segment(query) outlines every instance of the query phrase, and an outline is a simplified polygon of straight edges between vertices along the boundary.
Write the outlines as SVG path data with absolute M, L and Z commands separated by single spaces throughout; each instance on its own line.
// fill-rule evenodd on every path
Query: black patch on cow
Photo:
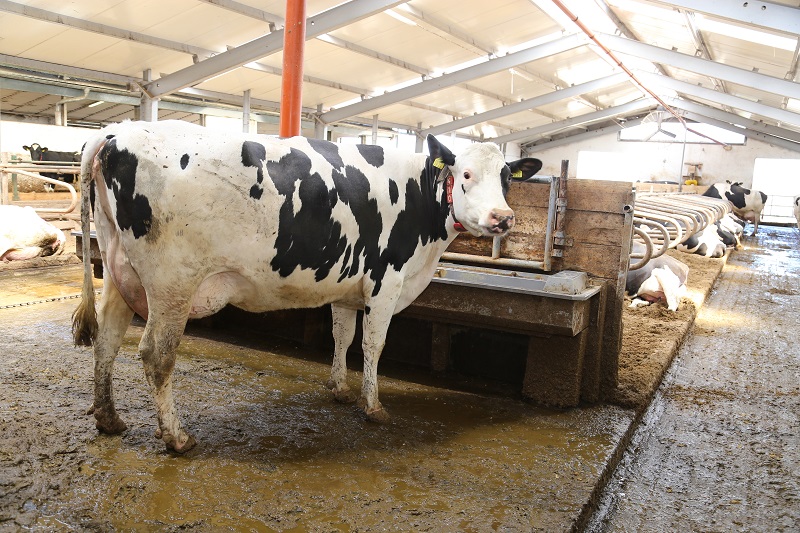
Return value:
M 383 251 L 381 255 L 382 262 L 392 265 L 398 272 L 412 256 L 418 244 L 425 245 L 440 239 L 447 240 L 446 221 L 449 215 L 449 207 L 446 201 L 446 192 L 442 186 L 437 199 L 436 177 L 439 171 L 433 164 L 429 156 L 418 180 L 408 180 L 406 184 L 405 197 L 405 208 L 399 214 L 390 234 L 387 247 Z M 373 294 L 377 294 L 379 287 L 377 287 Z
M 726 198 L 736 207 L 740 209 L 744 208 L 746 205 L 746 200 L 745 195 L 741 192 L 736 192 L 732 191 L 729 193 L 725 193 Z
M 762 202 L 762 203 L 766 204 L 766 203 L 768 196 L 764 193 L 760 191 L 757 191 L 761 198 Z
M 371 311 L 371 310 L 370 306 L 366 305 L 364 309 L 364 313 L 367 315 L 369 315 Z
M 368 145 L 360 144 L 356 145 L 359 152 L 365 160 L 368 163 L 374 167 L 379 168 L 384 165 L 384 148 L 378 145 Z
M 355 167 L 349 165 L 344 168 L 344 173 L 334 170 L 332 174 L 336 190 L 340 200 L 350 208 L 358 226 L 358 238 L 352 245 L 351 262 L 344 262 L 341 268 L 341 279 L 358 275 L 362 272 L 371 272 L 370 278 L 379 286 L 386 270 L 386 265 L 380 261 L 380 252 L 378 248 L 378 243 L 383 226 L 377 199 L 369 197 L 371 187 L 369 181 L 363 173 Z M 363 257 L 363 268 L 361 261 Z
M 722 199 L 722 197 L 719 190 L 718 190 L 716 186 L 713 185 L 707 189 L 703 194 L 703 196 L 705 196 L 715 198 Z
M 152 210 L 148 198 L 135 192 L 136 178 L 136 173 L 138 162 L 137 156 L 126 149 L 119 150 L 116 145 L 116 139 L 111 138 L 100 151 L 101 168 L 106 186 L 111 189 L 116 200 L 117 210 L 117 224 L 121 230 L 132 230 L 135 238 L 139 238 L 148 234 L 152 225 Z
M 185 170 L 188 164 L 189 160 L 189 155 L 187 154 L 183 154 L 180 161 L 180 165 L 182 170 Z
M 347 240 L 341 233 L 341 223 L 332 219 L 332 209 L 338 201 L 335 191 L 329 191 L 321 176 L 317 173 L 311 174 L 311 160 L 307 155 L 293 148 L 277 161 L 267 161 L 267 171 L 279 194 L 284 197 L 279 213 L 279 228 L 275 243 L 277 253 L 271 262 L 272 269 L 284 277 L 289 276 L 297 267 L 315 270 L 315 278 L 318 282 L 326 277 L 345 251 Z M 294 197 L 296 189 L 301 203 L 299 211 L 295 214 Z
M 503 196 L 506 197 L 510 186 L 511 172 L 510 168 L 506 164 L 501 170 L 501 184 Z
M 250 196 L 256 200 L 260 199 L 263 193 L 263 188 L 262 184 L 264 177 L 263 170 L 263 162 L 266 158 L 266 148 L 262 144 L 251 141 L 246 141 L 242 143 L 241 157 L 243 166 L 248 167 L 257 167 L 257 183 L 252 186 L 250 190 Z
M 707 249 L 707 245 L 704 243 L 702 243 L 697 249 L 694 253 L 701 255 L 706 255 Z
M 389 192 L 391 204 L 394 205 L 396 204 L 399 198 L 399 192 L 397 184 L 394 180 L 389 180 Z
M 312 149 L 324 157 L 328 163 L 336 169 L 341 169 L 344 167 L 344 163 L 339 153 L 338 146 L 334 143 L 327 141 L 316 139 L 309 139 L 308 141 Z

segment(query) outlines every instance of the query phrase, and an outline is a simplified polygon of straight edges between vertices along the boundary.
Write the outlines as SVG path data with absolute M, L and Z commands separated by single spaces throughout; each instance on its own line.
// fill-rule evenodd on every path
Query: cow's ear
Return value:
M 455 164 L 455 156 L 447 147 L 442 144 L 432 135 L 427 135 L 427 141 L 430 157 L 435 162 L 438 158 L 446 165 L 450 166 Z
M 534 158 L 524 158 L 519 160 L 508 163 L 508 165 L 511 171 L 511 178 L 520 181 L 527 180 L 538 172 L 542 168 L 543 164 L 541 160 Z
M 41 149 L 42 152 L 47 152 L 48 150 L 48 148 L 46 147 L 44 147 L 42 148 Z
M 31 147 L 26 145 L 22 147 L 24 148 L 23 149 L 27 151 L 28 151 L 32 148 Z

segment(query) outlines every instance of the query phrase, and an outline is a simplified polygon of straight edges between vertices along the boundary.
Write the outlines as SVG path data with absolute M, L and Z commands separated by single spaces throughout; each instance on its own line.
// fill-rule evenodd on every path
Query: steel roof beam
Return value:
M 627 115 L 656 107 L 657 102 L 652 98 L 646 98 L 598 111 L 588 113 L 561 121 L 532 128 L 493 138 L 487 140 L 500 144 L 508 142 L 520 142 L 529 141 L 534 138 L 577 126 L 596 122 L 622 115 Z
M 526 146 L 526 152 L 530 154 L 534 148 L 539 151 L 557 147 L 573 143 L 616 132 L 624 128 L 636 126 L 642 123 L 643 118 L 626 121 L 623 125 L 617 123 L 581 133 L 560 138 L 544 142 L 540 144 L 534 144 Z
M 800 126 L 800 114 L 795 113 L 738 97 L 726 94 L 689 83 L 645 72 L 637 72 L 637 76 L 650 86 L 658 86 L 678 92 L 694 96 L 703 99 L 708 100 L 737 109 L 765 117 L 780 122 Z
M 706 123 L 725 130 L 741 134 L 751 138 L 783 148 L 795 151 L 800 152 L 800 143 L 795 142 L 746 128 L 738 127 L 726 121 L 717 120 L 699 113 L 691 112 L 685 112 L 684 116 L 689 119 L 702 123 Z
M 731 1 L 685 0 L 654 0 L 670 7 L 678 7 L 736 21 L 750 25 L 754 25 L 797 35 L 800 34 L 800 9 L 763 0 L 753 2 Z
M 38 20 L 113 37 L 129 41 L 138 42 L 192 55 L 200 59 L 209 55 L 210 51 L 197 47 L 132 31 L 125 30 L 102 24 L 96 23 L 73 17 L 6 0 L 0 0 L 0 11 L 11 13 Z
M 484 77 L 500 71 L 579 47 L 587 44 L 587 39 L 582 34 L 572 34 L 547 43 L 489 60 L 483 63 L 462 69 L 378 96 L 321 114 L 320 118 L 326 123 L 334 123 L 355 115 L 371 111 L 397 103 L 403 100 L 424 95 L 474 79 Z
M 719 122 L 726 122 L 740 129 L 745 128 L 750 131 L 759 132 L 769 136 L 780 137 L 800 143 L 800 132 L 789 130 L 743 117 L 739 115 L 689 100 L 680 98 L 665 98 L 670 106 L 690 112 L 699 114 Z
M 597 35 L 605 45 L 615 51 L 654 61 L 671 65 L 681 69 L 707 76 L 726 80 L 737 84 L 780 95 L 800 99 L 800 83 L 790 81 L 719 63 L 702 58 L 674 51 L 612 35 L 598 33 Z
M 151 97 L 160 97 L 204 81 L 281 50 L 283 46 L 284 30 L 278 30 L 215 56 L 146 84 L 144 88 Z M 402 0 L 351 0 L 351 1 L 307 18 L 306 27 L 306 39 L 311 39 L 378 13 L 402 3 Z
M 547 105 L 568 98 L 576 97 L 583 94 L 623 83 L 629 79 L 625 73 L 617 73 L 609 76 L 548 93 L 535 97 L 456 120 L 421 131 L 420 135 L 438 135 L 491 120 L 528 110 L 535 107 Z

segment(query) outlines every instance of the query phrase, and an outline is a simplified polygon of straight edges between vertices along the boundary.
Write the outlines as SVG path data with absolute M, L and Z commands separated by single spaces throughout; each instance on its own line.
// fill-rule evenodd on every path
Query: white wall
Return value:
M 637 181 L 678 181 L 681 171 L 682 143 L 629 142 L 617 142 L 617 134 L 613 133 L 564 146 L 538 151 L 534 148 L 530 156 L 540 158 L 544 164 L 541 175 L 556 175 L 560 173 L 562 159 L 569 159 L 569 177 L 585 178 L 590 174 L 604 174 L 615 179 Z M 715 144 L 686 144 L 685 163 L 703 163 L 703 177 L 700 184 L 709 184 L 725 180 L 740 181 L 747 187 L 752 185 L 754 167 L 756 158 L 783 158 L 800 159 L 800 152 L 779 148 L 760 141 L 748 138 L 745 145 L 732 145 L 730 152 Z M 578 155 L 580 151 L 609 152 L 615 153 L 613 168 L 580 168 Z
M 34 143 L 38 143 L 42 146 L 55 151 L 80 151 L 87 138 L 98 130 L 93 129 L 17 122 L 4 120 L 0 122 L 0 152 L 12 154 L 26 154 L 22 147 Z

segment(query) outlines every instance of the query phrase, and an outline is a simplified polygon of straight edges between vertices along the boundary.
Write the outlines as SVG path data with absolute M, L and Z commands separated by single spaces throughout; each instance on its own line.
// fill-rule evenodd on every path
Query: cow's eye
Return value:
M 470 173 L 466 171 L 465 170 L 464 175 L 463 173 L 464 179 L 469 180 L 471 177 Z

